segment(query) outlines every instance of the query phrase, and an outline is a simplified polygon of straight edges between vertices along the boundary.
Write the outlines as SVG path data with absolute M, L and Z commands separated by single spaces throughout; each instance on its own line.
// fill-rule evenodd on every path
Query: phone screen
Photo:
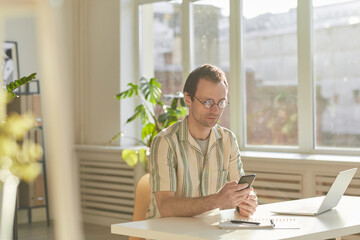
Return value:
M 238 184 L 247 183 L 248 183 L 248 187 L 247 188 L 251 186 L 253 183 L 255 179 L 256 175 L 254 174 L 248 174 L 250 175 L 245 175 L 241 177 L 238 183 Z

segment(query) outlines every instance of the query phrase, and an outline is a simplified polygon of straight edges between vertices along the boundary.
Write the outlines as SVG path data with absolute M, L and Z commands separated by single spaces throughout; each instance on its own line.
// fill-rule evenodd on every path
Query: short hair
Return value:
M 228 83 L 224 72 L 219 68 L 213 65 L 209 64 L 205 64 L 201 66 L 192 71 L 187 78 L 184 86 L 183 91 L 184 93 L 187 92 L 191 98 L 192 102 L 194 99 L 194 97 L 197 90 L 197 86 L 200 79 L 201 78 L 217 83 L 218 82 L 224 82 L 226 87 L 228 87 Z

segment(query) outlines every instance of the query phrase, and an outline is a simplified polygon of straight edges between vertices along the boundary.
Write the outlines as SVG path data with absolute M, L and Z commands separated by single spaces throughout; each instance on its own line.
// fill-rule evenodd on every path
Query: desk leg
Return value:
M 336 236 L 335 240 L 341 240 L 341 236 L 337 237 Z

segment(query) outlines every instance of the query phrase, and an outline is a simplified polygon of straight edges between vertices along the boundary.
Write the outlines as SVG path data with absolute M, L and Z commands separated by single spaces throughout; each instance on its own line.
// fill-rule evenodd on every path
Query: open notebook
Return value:
M 279 229 L 295 229 L 299 228 L 299 226 L 296 219 L 294 218 L 281 218 L 275 217 L 277 218 L 270 217 L 272 218 L 261 218 L 241 219 L 237 220 L 225 219 L 220 221 L 219 224 L 219 228 L 224 229 L 274 229 L 272 228 Z M 248 221 L 253 222 L 251 223 L 247 223 Z M 254 222 L 258 224 L 253 224 Z
M 353 168 L 345 171 L 340 172 L 333 183 L 330 189 L 325 197 L 314 199 L 316 200 L 309 199 L 309 205 L 305 204 L 306 205 L 301 205 L 295 200 L 288 204 L 272 210 L 273 213 L 281 214 L 294 215 L 303 215 L 314 216 L 322 213 L 336 207 L 351 181 L 357 170 L 357 168 Z

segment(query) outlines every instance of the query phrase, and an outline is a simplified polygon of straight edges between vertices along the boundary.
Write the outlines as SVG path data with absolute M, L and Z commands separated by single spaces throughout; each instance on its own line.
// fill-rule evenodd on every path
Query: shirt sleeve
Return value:
M 235 180 L 237 181 L 239 180 L 241 176 L 245 175 L 244 169 L 243 168 L 243 164 L 241 160 L 240 154 L 240 150 L 238 146 L 237 140 L 235 135 L 231 132 L 230 137 L 231 151 L 230 155 L 229 170 L 229 179 L 227 180 L 231 181 Z
M 173 149 L 171 149 L 167 141 L 165 136 L 159 135 L 155 137 L 151 146 L 149 160 L 150 182 L 151 190 L 153 193 L 159 191 L 176 191 L 177 182 L 175 161 L 175 157 Z

